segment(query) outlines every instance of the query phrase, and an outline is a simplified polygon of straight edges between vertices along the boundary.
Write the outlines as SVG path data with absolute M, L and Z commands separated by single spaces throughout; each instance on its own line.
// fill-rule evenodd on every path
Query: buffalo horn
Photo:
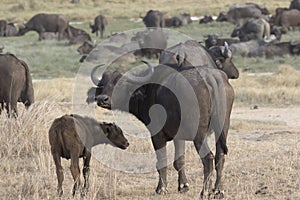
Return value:
M 95 86 L 96 84 L 96 87 L 101 79 L 98 78 L 95 74 L 96 70 L 100 67 L 104 65 L 105 64 L 101 64 L 96 66 L 92 69 L 91 74 L 91 79 Z
M 227 42 L 225 40 L 224 45 L 224 50 L 222 52 L 223 56 L 227 58 L 231 58 L 232 56 L 232 54 L 230 50 Z
M 150 80 L 154 72 L 154 68 L 153 67 L 149 62 L 143 60 L 140 62 L 142 62 L 146 64 L 148 68 L 147 71 L 148 71 L 146 75 L 144 77 L 140 77 L 134 76 L 128 73 L 127 76 L 129 80 L 130 81 L 136 83 L 142 83 L 146 82 Z

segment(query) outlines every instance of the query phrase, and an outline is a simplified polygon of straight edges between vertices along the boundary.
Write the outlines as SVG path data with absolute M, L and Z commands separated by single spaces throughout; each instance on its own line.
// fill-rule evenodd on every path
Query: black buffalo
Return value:
M 167 192 L 167 178 L 166 143 L 173 140 L 175 147 L 175 158 L 173 165 L 178 172 L 178 191 L 183 192 L 189 190 L 189 185 L 185 173 L 185 140 L 189 140 L 194 142 L 195 147 L 201 158 L 204 166 L 204 185 L 200 196 L 204 197 L 207 193 L 223 197 L 222 176 L 222 172 L 225 159 L 225 155 L 228 151 L 226 140 L 229 127 L 229 122 L 234 96 L 234 92 L 232 87 L 228 81 L 228 77 L 233 77 L 229 75 L 231 71 L 237 72 L 236 66 L 230 65 L 236 69 L 223 71 L 218 69 L 227 67 L 227 62 L 231 61 L 231 54 L 227 46 L 222 48 L 219 47 L 211 49 L 210 53 L 203 48 L 197 52 L 199 57 L 203 57 L 198 66 L 189 66 L 187 65 L 180 67 L 176 64 L 172 64 L 160 65 L 154 68 L 148 63 L 144 61 L 148 67 L 147 74 L 143 77 L 137 77 L 125 76 L 120 70 L 104 73 L 102 79 L 98 80 L 98 90 L 95 99 L 99 106 L 109 109 L 118 109 L 127 111 L 133 114 L 146 125 L 150 123 L 160 123 L 160 116 L 154 116 L 150 120 L 149 110 L 153 104 L 159 104 L 164 107 L 166 114 L 166 120 L 161 130 L 155 132 L 150 128 L 152 142 L 157 155 L 157 168 L 159 175 L 159 182 L 155 192 L 161 194 Z M 216 158 L 207 145 L 207 138 L 212 130 L 215 132 L 216 141 Z M 217 173 L 217 177 L 214 190 L 212 190 L 210 177 L 213 171 L 213 163 L 214 159 Z M 112 91 L 120 86 L 117 95 L 112 100 Z M 93 81 L 97 83 L 97 80 L 93 74 L 96 68 L 92 72 Z M 129 98 L 129 111 L 125 102 Z M 180 56 L 178 53 L 175 58 L 181 60 Z M 194 104 L 191 94 L 195 95 Z M 158 81 L 165 84 L 154 84 Z M 136 85 L 137 81 L 140 85 L 140 87 Z M 218 61 L 217 66 L 214 61 Z M 179 102 L 180 99 L 185 102 Z
M 63 39 L 65 31 L 69 31 L 69 24 L 66 16 L 61 14 L 50 14 L 40 13 L 42 14 L 37 14 L 30 19 L 24 26 L 25 27 L 20 27 L 19 30 L 18 35 L 24 35 L 26 32 L 31 31 L 36 31 L 39 35 L 39 40 L 43 40 L 43 33 L 47 32 L 51 32 L 58 33 L 58 40 L 59 40 Z M 68 35 L 71 35 L 70 31 Z
M 218 38 L 220 37 L 216 34 L 210 34 L 206 36 L 208 38 L 205 40 L 205 44 L 206 48 L 209 48 L 213 46 L 222 46 L 226 41 L 228 45 L 232 45 L 230 44 L 241 42 L 237 39 L 227 38 Z
M 300 0 L 292 0 L 290 4 L 289 9 L 296 9 L 300 10 Z
M 199 20 L 199 24 L 205 24 L 211 22 L 213 22 L 214 21 L 212 16 L 210 15 L 205 15 Z
M 149 10 L 146 15 L 147 16 L 141 17 L 143 16 L 139 16 L 142 18 L 145 25 L 145 26 L 149 28 L 154 27 L 159 27 L 163 28 L 165 26 L 164 22 L 165 22 L 164 18 L 164 14 L 161 12 L 157 10 Z
M 100 35 L 102 39 L 107 25 L 108 23 L 106 17 L 103 15 L 99 15 L 95 17 L 94 21 L 94 25 L 90 24 L 91 31 L 92 33 L 96 33 L 96 36 L 98 36 L 98 32 L 100 32 Z
M 91 41 L 91 38 L 89 34 L 85 31 L 81 29 L 74 27 L 70 25 L 69 26 L 69 30 L 71 33 L 71 35 L 67 35 L 68 33 L 69 32 L 65 32 L 66 38 L 70 39 L 69 40 L 69 44 L 71 45 L 85 42 L 86 41 Z
M 26 63 L 15 56 L 11 54 L 0 54 L 0 102 L 1 104 L 0 111 L 5 107 L 9 115 L 12 113 L 16 115 L 18 114 L 17 109 L 17 102 L 23 102 L 27 109 L 34 101 L 34 94 L 31 75 L 28 67 Z

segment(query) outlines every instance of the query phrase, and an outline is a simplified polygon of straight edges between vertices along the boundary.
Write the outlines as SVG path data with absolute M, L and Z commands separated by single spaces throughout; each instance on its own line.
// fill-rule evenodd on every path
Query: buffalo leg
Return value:
M 90 166 L 91 153 L 89 152 L 87 152 L 87 154 L 83 159 L 84 165 L 83 169 L 84 183 L 83 189 L 81 195 L 84 196 L 85 196 L 88 190 L 89 186 L 89 175 L 90 171 L 89 164 Z
M 159 180 L 158 185 L 156 189 L 156 193 L 159 194 L 163 194 L 167 193 L 167 165 L 166 146 L 166 141 L 163 136 L 162 138 L 163 132 L 160 132 L 155 135 L 151 137 L 154 148 L 156 153 L 157 161 L 156 167 L 159 174 Z
M 61 165 L 61 159 L 60 155 L 54 152 L 55 153 L 52 153 L 56 168 L 57 179 L 58 181 L 57 192 L 59 196 L 62 196 L 63 192 L 62 185 L 64 179 L 63 170 L 63 169 Z
M 173 164 L 174 168 L 177 170 L 178 174 L 178 191 L 181 192 L 186 192 L 189 190 L 189 186 L 185 173 L 185 141 L 183 140 L 174 140 L 175 152 L 175 156 Z
M 216 176 L 215 188 L 214 189 L 215 197 L 220 198 L 224 198 L 224 192 L 222 184 L 222 171 L 224 166 L 225 158 L 225 154 L 218 140 L 216 148 L 215 164 Z
M 197 151 L 202 161 L 204 168 L 204 175 L 203 188 L 200 195 L 201 197 L 201 199 L 203 199 L 207 196 L 209 197 L 212 193 L 212 185 L 211 178 L 213 171 L 213 163 L 214 157 L 212 152 L 211 152 L 206 140 L 206 138 L 202 140 L 194 140 L 194 144 Z
M 72 195 L 75 196 L 76 192 L 78 189 L 80 185 L 80 174 L 79 161 L 79 157 L 76 155 L 71 155 L 71 164 L 70 168 L 72 176 L 73 176 L 74 184 L 73 188 Z

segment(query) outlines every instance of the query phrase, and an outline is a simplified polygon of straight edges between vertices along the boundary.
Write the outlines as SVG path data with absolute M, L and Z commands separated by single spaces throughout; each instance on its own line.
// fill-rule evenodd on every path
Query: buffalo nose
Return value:
M 100 104 L 105 104 L 109 103 L 110 97 L 106 95 L 99 95 L 97 98 L 97 103 Z

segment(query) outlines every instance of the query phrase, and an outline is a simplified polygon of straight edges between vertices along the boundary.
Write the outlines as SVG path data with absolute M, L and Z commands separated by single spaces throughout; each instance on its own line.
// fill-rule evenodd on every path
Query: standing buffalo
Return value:
M 7 25 L 7 21 L 5 20 L 0 20 L 0 36 L 5 36 L 5 32 Z
M 24 35 L 26 32 L 31 31 L 36 31 L 39 35 L 40 42 L 43 38 L 43 33 L 46 32 L 51 32 L 58 33 L 58 40 L 59 40 L 63 39 L 65 31 L 68 31 L 70 36 L 69 26 L 68 21 L 66 16 L 61 14 L 46 14 L 42 13 L 34 16 L 23 26 L 25 27 L 21 27 L 20 26 L 18 35 Z
M 269 40 L 270 38 L 270 27 L 269 23 L 265 20 L 261 18 L 255 19 L 256 18 L 252 18 L 250 19 L 249 19 L 241 26 L 234 29 L 231 35 L 231 37 L 239 37 L 240 41 L 246 41 L 256 39 L 264 39 Z
M 274 25 L 281 26 L 283 27 L 285 31 L 296 26 L 299 26 L 300 24 L 300 10 L 294 9 L 290 10 L 286 9 L 279 8 L 281 9 L 276 9 L 276 15 L 274 21 Z
M 300 10 L 300 0 L 292 0 L 290 4 L 289 9 L 296 9 Z
M 92 33 L 96 33 L 96 36 L 98 36 L 98 30 L 100 33 L 100 35 L 102 39 L 107 25 L 108 23 L 106 17 L 102 15 L 99 15 L 95 17 L 94 21 L 94 25 L 90 24 L 91 31 Z
M 204 167 L 204 183 L 201 195 L 203 197 L 207 194 L 222 197 L 224 194 L 222 183 L 222 172 L 226 155 L 228 150 L 226 140 L 229 127 L 229 122 L 234 96 L 234 91 L 228 81 L 228 77 L 234 78 L 238 78 L 238 73 L 234 76 L 232 75 L 238 72 L 234 65 L 227 65 L 231 60 L 231 53 L 227 46 L 211 49 L 210 53 L 203 47 L 194 48 L 192 52 L 189 51 L 194 43 L 182 45 L 175 51 L 171 52 L 169 59 L 165 65 L 160 65 L 154 68 L 148 63 L 144 61 L 148 65 L 147 75 L 143 77 L 139 76 L 135 77 L 126 76 L 118 70 L 113 72 L 107 72 L 103 74 L 103 78 L 98 82 L 99 87 L 95 98 L 99 106 L 109 109 L 119 109 L 132 113 L 146 125 L 151 133 L 151 138 L 157 157 L 157 168 L 159 175 L 159 181 L 156 189 L 156 193 L 161 194 L 167 192 L 167 167 L 166 146 L 167 142 L 173 140 L 175 147 L 175 157 L 173 165 L 178 172 L 178 192 L 184 192 L 189 190 L 189 185 L 185 173 L 185 140 L 193 141 L 196 149 L 200 156 Z M 207 138 L 213 129 L 215 133 L 216 141 L 216 158 L 207 145 Z M 167 116 L 163 121 L 159 113 L 149 115 L 149 109 L 156 104 L 162 105 Z M 213 161 L 215 158 L 215 168 L 217 172 L 217 177 L 214 190 L 211 187 L 211 175 L 213 172 Z M 194 61 L 187 61 L 195 56 L 199 58 L 197 65 L 188 65 L 188 63 L 194 64 Z M 96 68 L 92 72 L 92 80 L 97 83 L 94 73 Z M 112 98 L 112 94 L 115 89 L 118 90 Z M 228 69 L 221 72 L 220 68 Z M 165 122 L 161 127 L 161 121 Z M 180 52 L 185 49 L 187 52 Z M 235 69 L 230 70 L 230 66 Z
M 159 27 L 163 28 L 165 26 L 164 22 L 165 22 L 164 18 L 164 14 L 161 12 L 157 10 L 149 10 L 146 15 L 147 16 L 143 17 L 139 16 L 142 18 L 145 25 L 145 26 L 149 28 L 154 27 Z
M 63 170 L 61 164 L 61 158 L 71 159 L 71 164 L 70 169 L 74 180 L 73 195 L 74 196 L 80 186 L 80 179 L 79 158 L 83 156 L 84 165 L 83 169 L 84 183 L 82 194 L 83 197 L 88 189 L 89 169 L 89 165 L 91 157 L 91 150 L 93 146 L 100 144 L 109 144 L 125 150 L 129 145 L 128 141 L 124 136 L 122 130 L 117 125 L 110 123 L 105 123 L 98 122 L 94 119 L 77 115 L 65 115 L 54 120 L 49 130 L 49 140 L 51 147 L 51 151 L 55 163 L 58 182 L 57 192 L 60 197 L 63 193 L 62 185 L 63 179 Z
M 17 102 L 23 102 L 27 109 L 34 101 L 34 94 L 31 75 L 30 74 L 29 69 L 26 63 L 15 56 L 11 54 L 0 54 L 0 101 L 1 105 L 0 110 L 1 110 L 5 107 L 9 115 L 13 112 L 16 116 L 18 114 L 17 109 Z

